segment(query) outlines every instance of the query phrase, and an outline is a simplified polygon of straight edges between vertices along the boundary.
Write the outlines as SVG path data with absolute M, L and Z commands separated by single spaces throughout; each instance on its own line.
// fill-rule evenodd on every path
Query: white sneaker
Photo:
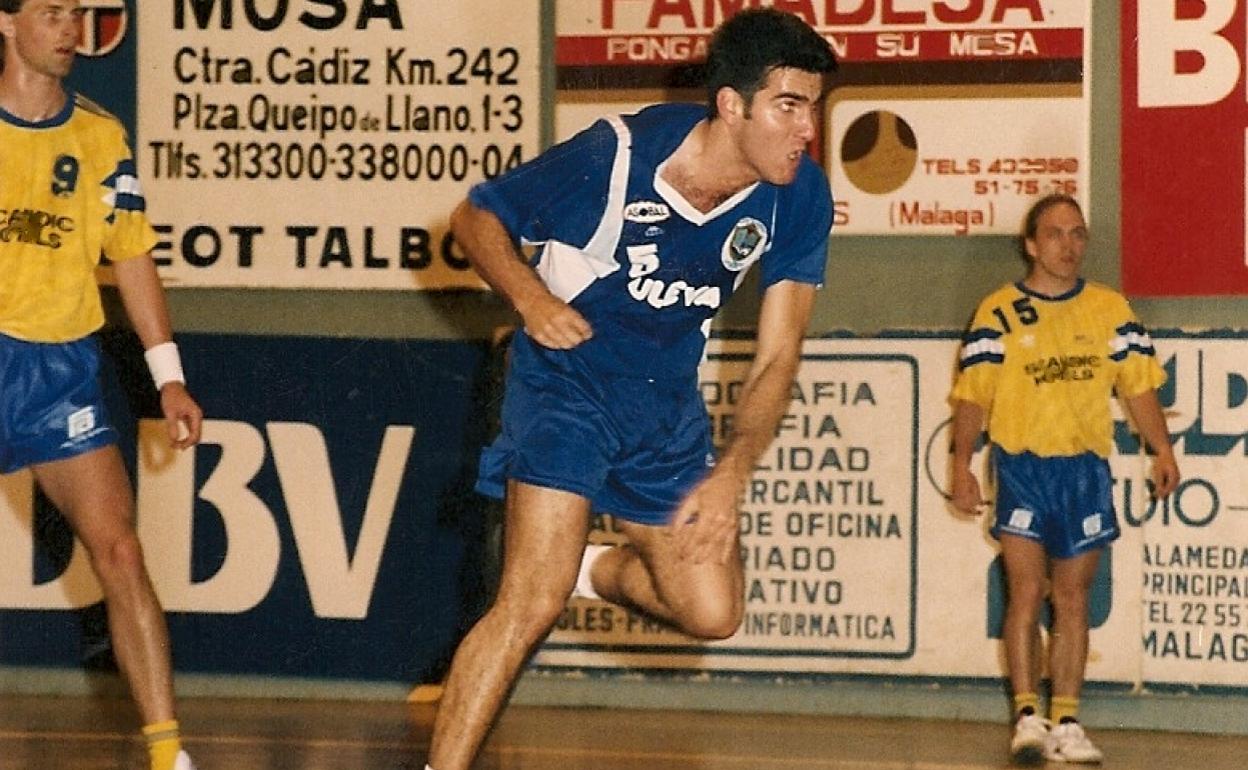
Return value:
M 1074 721 L 1058 724 L 1051 729 L 1048 742 L 1045 748 L 1045 756 L 1048 760 L 1077 763 L 1100 763 L 1103 758 L 1102 752 L 1092 743 L 1079 723 Z
M 592 567 L 597 558 L 612 547 L 608 545 L 587 544 L 583 553 L 576 582 L 571 595 L 572 598 L 583 598 L 597 600 L 602 599 L 592 585 L 591 576 Z
M 1010 754 L 1012 762 L 1019 765 L 1040 765 L 1045 759 L 1050 741 L 1050 726 L 1048 721 L 1034 714 L 1021 715 L 1016 721 L 1010 747 Z
M 196 770 L 196 768 L 189 756 L 185 751 L 179 751 L 175 761 L 173 770 Z

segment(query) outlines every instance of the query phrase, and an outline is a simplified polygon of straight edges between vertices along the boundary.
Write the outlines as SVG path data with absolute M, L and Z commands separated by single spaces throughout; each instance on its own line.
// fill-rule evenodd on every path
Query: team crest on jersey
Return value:
M 749 265 L 767 248 L 767 229 L 760 221 L 746 216 L 738 222 L 725 242 L 722 251 L 722 261 L 725 268 L 732 271 L 740 271 Z
M 624 210 L 624 220 L 646 224 L 664 221 L 670 217 L 670 209 L 666 204 L 650 201 L 637 201 L 627 205 Z
M 89 57 L 99 57 L 106 56 L 118 47 L 124 39 L 128 23 L 128 16 L 124 0 L 83 0 L 80 5 L 83 10 L 81 42 L 76 50 L 78 54 Z

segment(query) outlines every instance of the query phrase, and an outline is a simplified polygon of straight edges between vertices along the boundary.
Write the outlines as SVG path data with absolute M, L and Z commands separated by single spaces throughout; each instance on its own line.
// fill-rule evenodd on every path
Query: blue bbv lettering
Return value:
M 325 440 L 319 428 L 307 423 L 269 422 L 261 428 L 240 421 L 206 420 L 201 446 L 219 448 L 219 460 L 197 490 L 194 452 L 169 453 L 163 420 L 140 420 L 137 478 L 137 528 L 160 599 L 168 611 L 243 614 L 270 595 L 283 556 L 276 515 L 249 487 L 265 462 L 267 438 L 313 614 L 320 618 L 361 619 L 367 616 L 415 433 L 411 425 L 388 425 L 381 443 L 354 548 L 347 541 Z M 32 539 L 33 484 L 27 472 L 0 477 L 4 498 L 17 506 L 16 515 L 0 515 L 0 596 L 6 609 L 72 609 L 96 603 L 103 597 L 89 567 L 85 550 L 78 543 L 64 571 L 54 580 L 33 584 L 35 547 Z M 193 581 L 194 509 L 197 498 L 215 507 L 228 544 L 219 567 L 207 579 Z

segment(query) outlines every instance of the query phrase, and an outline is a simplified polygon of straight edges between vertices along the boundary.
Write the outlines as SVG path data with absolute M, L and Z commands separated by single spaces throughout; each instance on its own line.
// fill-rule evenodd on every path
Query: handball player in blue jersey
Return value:
M 602 598 L 656 618 L 693 637 L 719 640 L 735 633 L 743 613 L 743 571 L 738 555 L 738 498 L 787 405 L 816 291 L 823 279 L 833 207 L 827 178 L 805 152 L 817 132 L 817 108 L 837 59 L 825 40 L 794 15 L 762 8 L 737 13 L 713 34 L 706 64 L 708 105 L 667 104 L 604 119 L 504 176 L 475 187 L 451 218 L 454 234 L 480 275 L 515 307 L 523 323 L 514 340 L 499 438 L 483 455 L 477 489 L 506 499 L 504 562 L 497 601 L 463 641 L 452 663 L 434 731 L 429 768 L 467 770 L 527 656 L 545 638 L 571 594 Z M 763 293 L 754 358 L 739 401 L 733 435 L 716 460 L 697 374 L 712 319 L 751 268 L 759 273 Z M 610 514 L 629 542 L 620 548 L 586 547 L 591 512 Z M 531 261 L 521 257 L 521 246 L 537 247 Z

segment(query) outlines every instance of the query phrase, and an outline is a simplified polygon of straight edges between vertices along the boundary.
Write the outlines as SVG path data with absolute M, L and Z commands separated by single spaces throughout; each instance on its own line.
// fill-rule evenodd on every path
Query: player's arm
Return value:
M 154 377 L 160 376 L 157 371 L 164 362 L 153 364 L 153 351 L 163 344 L 172 342 L 172 333 L 166 301 L 154 263 L 149 255 L 114 262 L 114 271 L 120 295 L 127 314 L 148 356 Z M 202 411 L 180 379 L 172 379 L 159 384 L 161 404 L 171 442 L 176 448 L 187 448 L 199 441 L 202 423 Z M 159 352 L 172 351 L 177 374 L 180 378 L 180 365 L 176 365 L 176 348 L 162 348 Z
M 1170 440 L 1164 414 L 1155 390 L 1148 389 L 1138 395 L 1122 399 L 1138 430 L 1154 453 L 1152 466 L 1153 496 L 1158 499 L 1166 497 L 1176 488 L 1181 477 Z
M 985 504 L 978 480 L 970 468 L 975 446 L 982 431 L 984 422 L 984 410 L 979 404 L 958 398 L 955 402 L 952 424 L 952 457 L 951 480 L 952 489 L 951 502 L 958 511 L 967 514 L 979 514 Z
M 961 513 L 974 515 L 982 512 L 986 505 L 978 479 L 970 468 L 975 448 L 984 427 L 987 412 L 995 401 L 996 387 L 1005 359 L 1003 333 L 994 317 L 998 313 L 994 293 L 980 303 L 963 338 L 958 357 L 958 372 L 950 399 L 953 408 L 951 465 L 950 472 L 951 489 L 950 502 Z
M 583 316 L 565 302 L 554 296 L 536 274 L 522 259 L 505 227 L 496 215 L 465 200 L 454 211 L 451 218 L 451 228 L 456 239 L 481 278 L 510 303 L 520 315 L 527 333 L 538 343 L 548 348 L 565 349 L 574 347 L 592 337 L 592 329 Z
M 735 556 L 738 527 L 738 500 L 760 456 L 774 440 L 776 426 L 788 407 L 792 386 L 799 364 L 803 340 L 813 307 L 817 286 L 784 279 L 768 287 L 764 294 L 760 312 L 756 354 L 746 378 L 734 417 L 733 435 L 712 472 L 681 502 L 672 519 L 673 532 L 681 539 L 682 553 L 696 562 L 715 560 L 723 564 Z

